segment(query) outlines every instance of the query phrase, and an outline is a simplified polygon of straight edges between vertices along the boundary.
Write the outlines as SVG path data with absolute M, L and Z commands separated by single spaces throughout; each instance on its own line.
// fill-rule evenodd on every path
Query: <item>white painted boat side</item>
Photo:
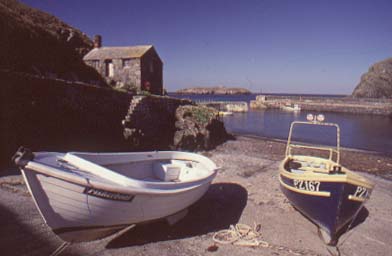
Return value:
M 88 241 L 106 234 L 110 234 L 130 225 L 163 218 L 179 212 L 194 203 L 204 195 L 217 172 L 215 164 L 207 158 L 188 153 L 180 154 L 166 152 L 162 154 L 156 154 L 154 159 L 165 159 L 169 156 L 178 158 L 193 157 L 191 161 L 197 162 L 198 158 L 202 162 L 194 171 L 201 166 L 208 169 L 208 176 L 194 176 L 199 179 L 194 179 L 189 182 L 155 182 L 136 180 L 123 175 L 118 176 L 111 174 L 111 170 L 104 167 L 95 169 L 92 173 L 85 169 L 68 169 L 56 168 L 48 162 L 31 161 L 27 164 L 22 172 L 36 205 L 45 221 L 64 241 Z M 115 164 L 116 159 L 125 164 L 126 157 L 129 162 L 129 154 L 123 154 L 119 157 L 107 154 L 108 158 L 103 161 L 106 165 Z M 120 193 L 128 195 L 129 200 L 105 198 L 99 196 L 101 189 L 105 193 Z M 70 163 L 78 168 L 95 168 L 96 163 L 90 164 L 84 159 L 76 163 L 72 157 Z M 140 161 L 150 160 L 150 157 L 139 154 L 134 158 Z M 51 153 L 43 153 L 41 157 L 61 157 L 61 154 Z M 88 194 L 86 189 L 99 189 L 98 194 Z M 128 184 L 127 179 L 133 180 Z M 97 154 L 91 155 L 98 158 Z M 152 189 L 150 184 L 155 185 Z M 139 184 L 135 188 L 134 184 Z

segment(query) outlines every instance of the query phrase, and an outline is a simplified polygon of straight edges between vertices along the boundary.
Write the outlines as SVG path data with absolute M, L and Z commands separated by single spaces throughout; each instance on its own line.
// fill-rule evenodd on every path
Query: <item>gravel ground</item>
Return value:
M 341 236 L 337 249 L 325 246 L 318 236 L 316 226 L 294 209 L 279 190 L 278 175 L 279 161 L 283 159 L 285 144 L 281 142 L 242 137 L 237 137 L 237 140 L 229 141 L 214 150 L 202 153 L 214 161 L 222 168 L 205 196 L 198 202 L 190 207 L 188 215 L 174 226 L 170 226 L 162 221 L 139 226 L 133 229 L 93 242 L 74 244 L 65 249 L 61 255 L 242 255 L 327 255 L 339 253 L 343 255 L 390 255 L 392 247 L 392 158 L 371 153 L 346 150 L 342 151 L 342 164 L 351 169 L 363 172 L 365 176 L 375 182 L 376 186 L 355 227 Z M 2 255 L 49 255 L 62 243 L 43 222 L 29 195 L 20 175 L 9 175 L 0 177 L 0 250 Z M 231 245 L 215 245 L 212 239 L 214 233 L 237 223 L 243 223 L 252 226 L 260 223 L 262 239 L 268 242 L 268 247 L 246 247 Z

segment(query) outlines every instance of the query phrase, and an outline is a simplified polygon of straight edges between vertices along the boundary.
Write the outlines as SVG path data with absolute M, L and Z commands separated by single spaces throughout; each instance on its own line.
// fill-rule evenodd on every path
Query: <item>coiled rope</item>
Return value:
M 262 226 L 258 225 L 253 228 L 245 224 L 239 224 L 234 225 L 230 225 L 230 228 L 216 232 L 213 236 L 213 241 L 220 244 L 231 244 L 241 246 L 247 246 L 252 247 L 261 246 L 266 248 L 269 247 L 269 243 L 261 239 L 261 233 L 259 232 L 261 227 Z

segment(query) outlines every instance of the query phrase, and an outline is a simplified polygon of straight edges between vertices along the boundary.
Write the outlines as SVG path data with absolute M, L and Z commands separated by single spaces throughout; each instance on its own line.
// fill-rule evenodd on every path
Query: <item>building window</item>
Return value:
M 92 60 L 91 62 L 91 66 L 97 70 L 99 69 L 99 60 Z
M 131 66 L 131 59 L 122 59 L 122 67 L 127 67 Z
M 113 60 L 106 60 L 105 63 L 105 76 L 109 77 L 113 77 L 114 75 L 114 67 L 112 61 Z

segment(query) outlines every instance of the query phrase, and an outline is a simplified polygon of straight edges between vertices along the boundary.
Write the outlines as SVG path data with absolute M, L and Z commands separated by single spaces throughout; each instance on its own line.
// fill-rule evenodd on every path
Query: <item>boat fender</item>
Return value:
M 22 146 L 21 146 L 13 156 L 12 158 L 12 162 L 14 163 L 19 167 L 24 168 L 28 163 L 30 161 L 34 159 L 34 155 L 31 151 L 31 150 Z

